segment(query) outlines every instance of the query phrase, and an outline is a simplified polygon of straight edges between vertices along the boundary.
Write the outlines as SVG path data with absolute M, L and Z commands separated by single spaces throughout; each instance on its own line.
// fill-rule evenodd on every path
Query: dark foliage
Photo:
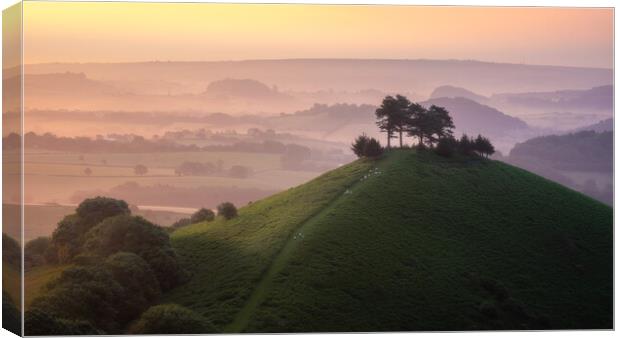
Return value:
M 8 294 L 4 290 L 2 293 L 2 327 L 7 330 L 17 335 L 21 336 L 21 315 L 14 303 Z
M 192 222 L 190 218 L 182 218 L 178 220 L 171 225 L 172 228 L 175 229 L 190 225 Z
M 24 315 L 25 319 L 25 334 L 29 336 L 58 335 L 100 335 L 106 333 L 93 326 L 90 322 L 82 320 L 73 320 L 57 318 L 42 310 L 36 308 L 27 310 Z
M 224 202 L 217 206 L 218 215 L 223 217 L 228 220 L 233 219 L 231 218 L 237 217 L 237 209 L 233 203 L 229 202 Z
M 163 291 L 170 289 L 186 279 L 186 275 L 179 265 L 176 254 L 170 245 L 168 233 L 163 229 L 138 216 L 120 215 L 105 220 L 87 233 L 84 249 L 90 253 L 103 257 L 119 252 L 131 252 L 143 258 L 150 266 L 158 280 Z
M 364 134 L 358 136 L 351 146 L 351 149 L 357 157 L 367 157 L 374 158 L 379 156 L 383 153 L 383 149 L 380 144 L 379 141 Z
M 215 218 L 215 213 L 211 210 L 206 208 L 202 208 L 197 211 L 191 216 L 190 221 L 192 223 L 196 223 L 208 221 L 213 221 Z
M 435 152 L 439 155 L 445 157 L 452 157 L 456 151 L 459 143 L 454 137 L 450 136 L 446 137 L 440 138 L 435 149 Z
M 54 258 L 55 256 L 51 246 L 51 239 L 48 237 L 38 237 L 26 243 L 24 250 L 24 256 L 25 266 L 28 267 L 36 266 L 44 264 L 48 262 L 54 262 Z
M 21 249 L 17 241 L 11 237 L 4 233 L 2 235 L 2 257 L 3 263 L 9 264 L 15 267 L 21 267 Z
M 163 304 L 151 307 L 141 315 L 140 319 L 130 328 L 130 333 L 137 334 L 202 334 L 215 332 L 214 328 L 205 318 L 194 312 L 184 307 L 174 304 Z

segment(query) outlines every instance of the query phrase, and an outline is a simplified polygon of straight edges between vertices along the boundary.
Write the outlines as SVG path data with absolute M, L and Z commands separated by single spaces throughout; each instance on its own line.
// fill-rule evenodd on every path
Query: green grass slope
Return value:
M 442 158 L 429 153 L 418 154 L 413 151 L 393 151 L 377 162 L 358 161 L 328 173 L 308 183 L 242 208 L 238 219 L 192 225 L 173 234 L 173 243 L 185 265 L 194 274 L 191 281 L 170 293 L 166 300 L 187 306 L 203 314 L 223 332 L 274 332 L 419 330 L 612 328 L 612 209 L 583 195 L 520 169 L 495 161 Z

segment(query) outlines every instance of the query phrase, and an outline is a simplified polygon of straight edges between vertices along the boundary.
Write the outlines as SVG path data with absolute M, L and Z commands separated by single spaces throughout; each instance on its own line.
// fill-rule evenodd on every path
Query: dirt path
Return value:
M 224 333 L 235 333 L 242 332 L 246 327 L 255 311 L 265 299 L 272 284 L 273 280 L 287 263 L 293 251 L 303 243 L 305 235 L 312 230 L 317 221 L 327 214 L 332 210 L 339 200 L 347 198 L 348 193 L 364 182 L 367 178 L 372 176 L 372 174 L 366 174 L 362 179 L 357 181 L 352 184 L 342 193 L 332 199 L 327 206 L 310 217 L 300 224 L 274 259 L 257 284 L 250 297 L 243 307 L 237 314 L 232 322 L 224 328 Z M 372 168 L 369 172 L 373 172 Z

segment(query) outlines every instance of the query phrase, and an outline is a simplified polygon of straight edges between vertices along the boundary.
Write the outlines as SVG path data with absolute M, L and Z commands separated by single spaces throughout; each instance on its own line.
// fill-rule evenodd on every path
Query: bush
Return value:
M 131 213 L 128 205 L 125 201 L 116 199 L 98 196 L 98 197 L 87 199 L 80 203 L 76 210 L 76 214 L 80 217 L 81 223 L 86 229 L 81 229 L 84 233 L 97 224 L 107 218 L 119 215 L 127 215 Z
M 140 319 L 130 328 L 130 333 L 135 334 L 198 334 L 211 333 L 215 331 L 211 324 L 203 317 L 196 313 L 184 307 L 174 304 L 155 305 L 141 315 Z
M 32 336 L 67 335 L 101 335 L 106 333 L 94 327 L 89 321 L 79 321 L 55 318 L 45 312 L 37 309 L 33 309 L 25 312 L 24 317 L 24 323 L 25 335 Z
M 377 157 L 381 155 L 383 151 L 383 149 L 380 144 L 375 138 L 371 138 L 364 134 L 358 136 L 351 146 L 351 149 L 358 158 L 365 157 Z
M 124 302 L 126 295 L 122 287 L 109 272 L 99 266 L 80 266 L 69 268 L 62 272 L 59 278 L 47 284 L 43 296 L 33 299 L 29 309 L 41 311 L 55 318 L 90 322 L 96 327 L 108 333 L 115 333 L 125 324 L 119 309 Z
M 137 216 L 122 215 L 106 219 L 87 233 L 84 248 L 91 254 L 103 257 L 119 252 L 130 252 L 142 257 L 149 265 L 155 274 L 163 291 L 168 290 L 186 279 L 186 275 L 179 265 L 176 254 L 170 244 L 169 236 L 166 231 L 141 217 Z
M 38 237 L 26 243 L 24 250 L 24 255 L 25 265 L 29 267 L 42 265 L 47 262 L 47 255 L 49 254 L 50 242 L 50 237 Z
M 161 294 L 160 285 L 155 275 L 146 261 L 136 254 L 124 252 L 120 252 L 108 257 L 105 261 L 103 266 L 124 289 L 124 299 L 122 304 L 119 304 L 119 321 L 126 322 L 138 316 L 143 310 L 157 301 Z
M 3 263 L 9 264 L 15 267 L 21 267 L 21 248 L 17 241 L 11 237 L 4 233 L 2 235 L 2 257 Z
M 50 256 L 54 256 L 54 260 L 60 263 L 65 263 L 70 261 L 82 251 L 82 246 L 85 239 L 85 235 L 89 230 L 102 221 L 108 218 L 120 215 L 130 215 L 130 209 L 125 201 L 103 197 L 95 197 L 97 198 L 85 199 L 77 208 L 75 214 L 65 216 L 58 224 L 52 235 L 52 241 L 53 251 Z
M 458 141 L 452 137 L 447 137 L 439 139 L 438 143 L 435 149 L 435 152 L 439 155 L 445 157 L 452 157 L 456 150 L 458 145 Z
M 207 221 L 213 221 L 215 217 L 215 214 L 212 210 L 204 208 L 201 208 L 201 209 L 197 211 L 192 215 L 190 219 L 191 223 L 197 223 Z
M 233 203 L 229 202 L 224 202 L 217 206 L 218 215 L 222 216 L 227 220 L 229 220 L 237 216 L 237 209 L 234 205 Z
M 182 218 L 178 220 L 171 225 L 172 228 L 175 229 L 190 225 L 192 222 L 190 218 Z

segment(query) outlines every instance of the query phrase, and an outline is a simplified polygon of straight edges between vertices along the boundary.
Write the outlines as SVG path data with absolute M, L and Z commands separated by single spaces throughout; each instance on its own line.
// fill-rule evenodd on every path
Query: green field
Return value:
M 189 282 L 167 294 L 163 302 L 179 303 L 203 314 L 222 332 L 333 332 L 340 331 L 611 328 L 613 322 L 612 209 L 588 197 L 525 171 L 500 162 L 475 159 L 445 159 L 432 154 L 405 150 L 391 152 L 378 162 L 360 160 L 323 175 L 314 180 L 240 209 L 239 217 L 230 221 L 196 224 L 172 233 L 173 244 L 186 267 L 194 275 Z
M 24 304 L 27 310 L 33 300 L 40 295 L 43 290 L 43 288 L 47 283 L 60 276 L 61 272 L 69 266 L 67 265 L 47 265 L 35 267 L 26 271 L 24 277 L 25 280 L 24 285 L 24 297 L 25 295 Z

